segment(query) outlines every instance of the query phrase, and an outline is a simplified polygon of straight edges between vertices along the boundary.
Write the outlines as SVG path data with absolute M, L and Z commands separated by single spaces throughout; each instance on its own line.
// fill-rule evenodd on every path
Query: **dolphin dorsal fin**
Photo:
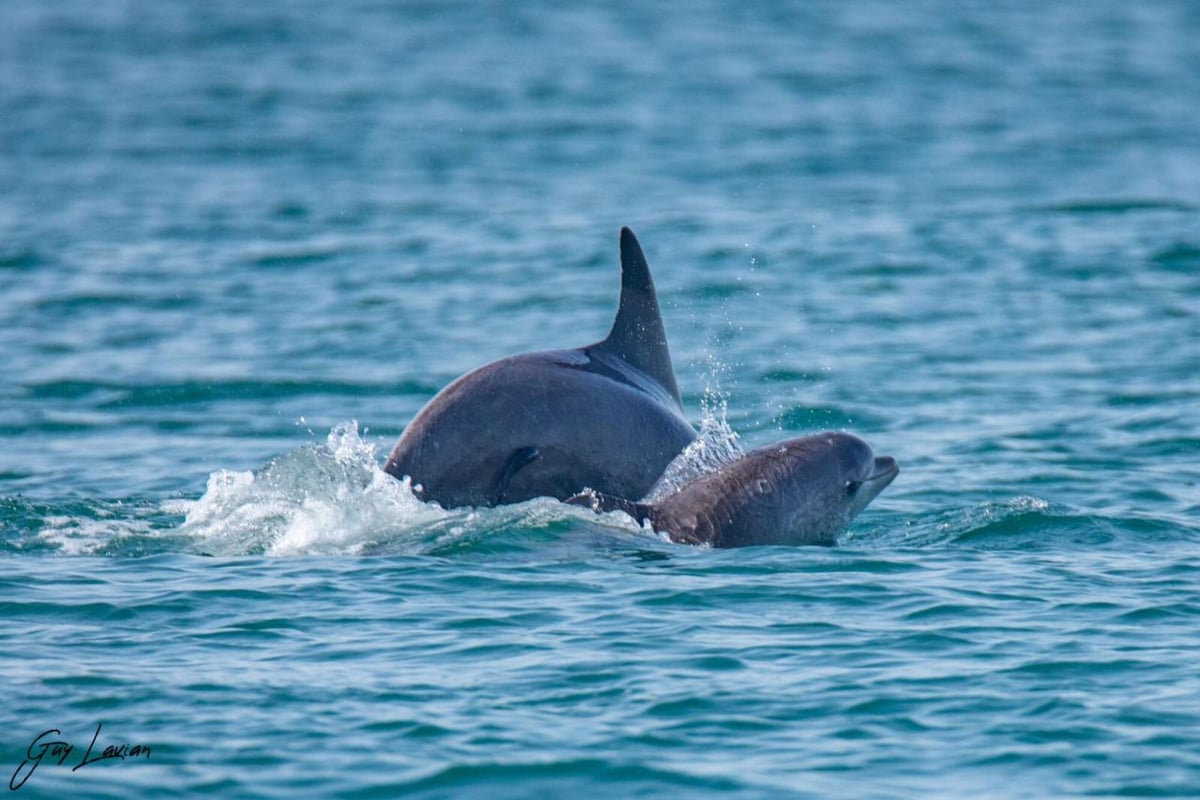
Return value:
M 672 366 L 664 329 L 653 283 L 646 259 L 635 235 L 628 227 L 622 227 L 620 237 L 621 271 L 622 283 L 619 307 L 611 331 L 605 339 L 593 346 L 594 349 L 613 354 L 659 383 L 682 410 L 682 405 Z

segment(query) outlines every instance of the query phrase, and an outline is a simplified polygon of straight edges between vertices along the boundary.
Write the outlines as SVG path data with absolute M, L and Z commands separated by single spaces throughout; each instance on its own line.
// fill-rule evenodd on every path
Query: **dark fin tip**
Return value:
M 622 272 L 622 289 L 653 293 L 654 289 L 647 260 L 636 236 L 630 228 L 622 227 L 620 238 L 620 256 Z
M 648 264 L 638 241 L 630 228 L 622 227 L 620 239 L 621 276 L 621 292 L 618 310 L 608 337 L 595 346 L 613 353 L 652 378 L 662 386 L 681 409 L 682 405 L 673 370 L 655 289 Z

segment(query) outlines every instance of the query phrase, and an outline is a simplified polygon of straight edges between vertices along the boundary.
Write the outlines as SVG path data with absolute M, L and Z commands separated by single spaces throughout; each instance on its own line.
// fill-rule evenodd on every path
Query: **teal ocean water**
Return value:
M 953 797 L 1200 797 L 1200 36 L 1195 3 L 719 3 L 42 3 L 6 3 L 0 41 L 0 761 L 15 797 Z M 712 445 L 751 447 L 824 429 L 848 429 L 899 461 L 902 473 L 832 547 L 710 549 L 672 544 L 617 515 L 601 517 L 545 499 L 499 509 L 446 511 L 423 504 L 378 468 L 402 428 L 435 392 L 466 370 L 513 352 L 582 345 L 605 334 L 617 304 L 619 226 L 637 230 L 654 273 L 686 412 Z

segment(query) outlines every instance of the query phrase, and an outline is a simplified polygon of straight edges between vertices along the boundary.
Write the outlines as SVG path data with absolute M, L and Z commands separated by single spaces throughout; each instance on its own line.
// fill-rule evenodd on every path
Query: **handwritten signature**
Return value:
M 44 760 L 61 766 L 71 755 L 76 747 L 65 740 L 49 738 L 62 736 L 60 729 L 48 729 L 39 734 L 32 741 L 26 750 L 26 757 L 15 770 L 9 782 L 9 790 L 15 791 L 21 788 L 27 782 Z M 72 772 L 95 763 L 111 759 L 124 760 L 131 758 L 149 758 L 151 754 L 151 746 L 138 744 L 112 744 L 105 746 L 99 754 L 92 756 L 102 729 L 102 723 L 98 723 L 93 737 L 81 761 L 72 768 Z

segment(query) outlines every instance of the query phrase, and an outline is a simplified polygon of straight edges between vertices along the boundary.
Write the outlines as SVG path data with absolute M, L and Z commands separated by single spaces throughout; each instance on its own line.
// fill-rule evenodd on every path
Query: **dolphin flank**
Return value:
M 631 229 L 623 228 L 620 235 L 621 287 L 619 307 L 610 332 L 604 339 L 585 347 L 520 354 L 490 363 L 462 376 L 438 393 L 412 420 L 398 440 L 383 469 L 398 479 L 409 477 L 415 496 L 447 507 L 486 506 L 519 502 L 541 496 L 564 500 L 589 487 L 614 496 L 643 497 L 669 463 L 697 436 L 684 416 L 652 278 L 641 248 Z

